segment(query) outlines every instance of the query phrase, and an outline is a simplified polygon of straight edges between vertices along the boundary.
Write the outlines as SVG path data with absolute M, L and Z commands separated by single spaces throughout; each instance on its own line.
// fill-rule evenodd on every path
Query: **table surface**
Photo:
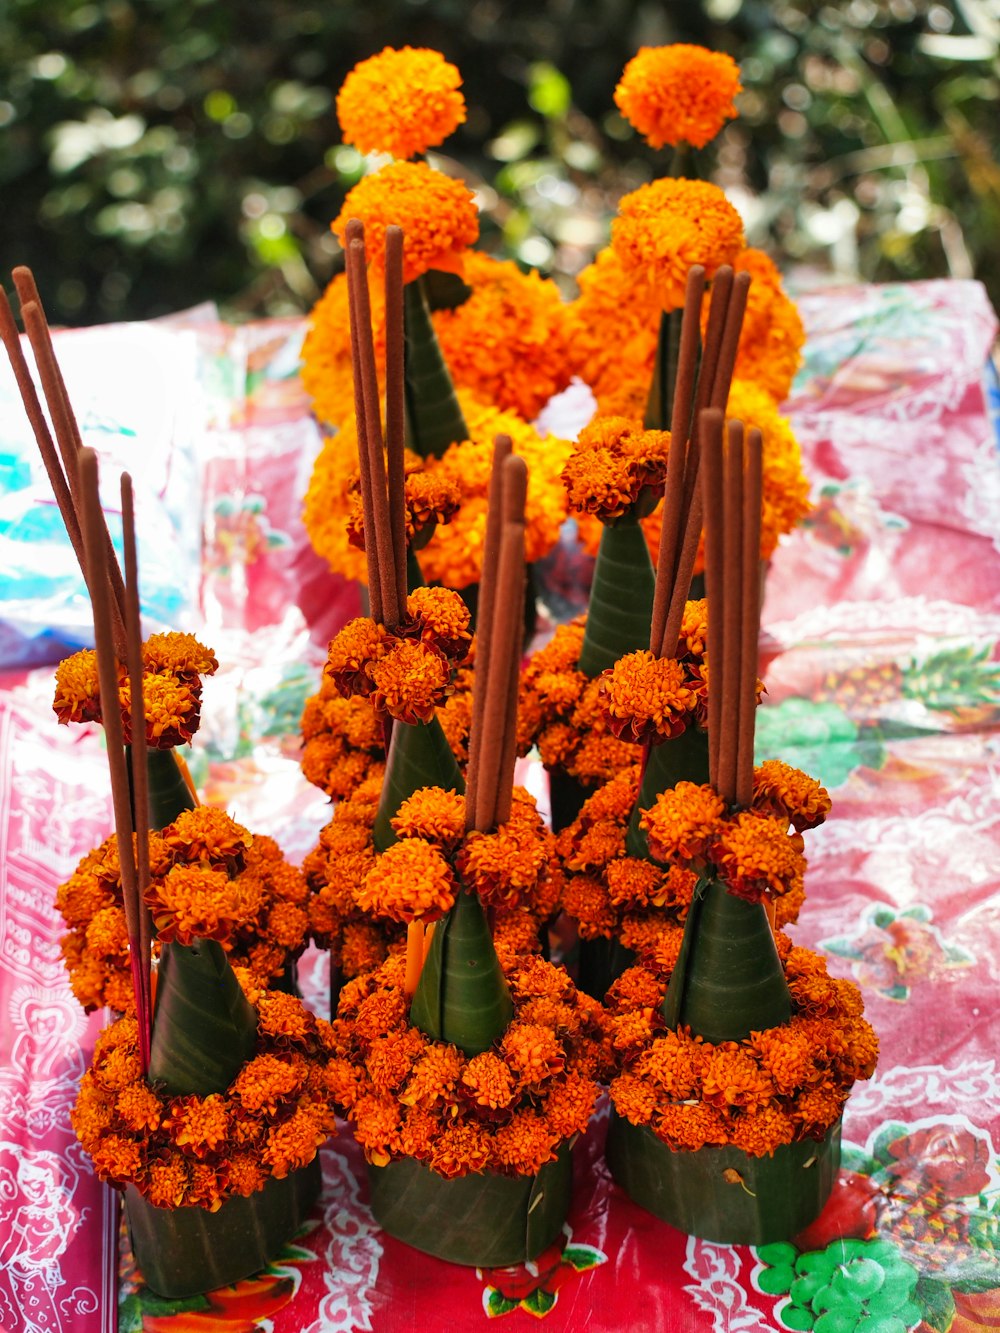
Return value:
M 924 1333 L 1000 1326 L 1000 896 L 996 893 L 1000 475 L 984 370 L 997 323 L 976 283 L 830 289 L 801 301 L 810 341 L 789 407 L 813 484 L 814 514 L 778 551 L 768 577 L 762 646 L 768 695 L 759 720 L 759 748 L 818 775 L 834 796 L 832 819 L 807 837 L 807 902 L 793 938 L 826 954 L 832 972 L 857 980 L 883 1048 L 875 1078 L 856 1087 L 845 1118 L 844 1166 L 831 1205 L 795 1248 L 820 1251 L 836 1235 L 887 1241 L 912 1269 Z M 367 1208 L 363 1162 L 347 1128 L 323 1150 L 325 1192 L 309 1230 L 260 1278 L 179 1308 L 152 1299 L 118 1255 L 116 1196 L 95 1182 L 67 1118 L 101 1016 L 83 1016 L 62 974 L 53 890 L 111 824 L 99 736 L 54 724 L 50 666 L 30 666 L 74 639 L 87 609 L 55 538 L 40 555 L 23 545 L 31 533 L 3 521 L 21 484 L 46 514 L 43 487 L 0 380 L 0 456 L 10 480 L 0 515 L 0 649 L 10 664 L 0 683 L 0 1326 L 7 1333 L 93 1333 L 118 1327 L 155 1333 L 271 1328 L 274 1333 L 475 1329 L 499 1317 L 513 1331 L 544 1315 L 548 1330 L 740 1330 L 788 1328 L 797 1310 L 779 1290 L 785 1252 L 718 1246 L 684 1236 L 636 1208 L 611 1182 L 602 1161 L 605 1109 L 576 1147 L 574 1200 L 565 1238 L 527 1269 L 480 1273 L 424 1257 L 379 1232 Z M 315 688 L 326 638 L 356 606 L 356 593 L 330 577 L 307 548 L 298 509 L 318 439 L 294 375 L 301 324 L 275 321 L 232 330 L 203 312 L 186 320 L 58 335 L 87 442 L 136 473 L 150 617 L 201 628 L 224 667 L 207 685 L 194 769 L 204 796 L 300 858 L 327 819 L 328 803 L 298 774 L 296 726 L 304 697 Z M 60 573 L 43 600 L 23 594 L 15 558 Z M 326 959 L 313 951 L 305 961 L 306 993 L 322 1003 Z

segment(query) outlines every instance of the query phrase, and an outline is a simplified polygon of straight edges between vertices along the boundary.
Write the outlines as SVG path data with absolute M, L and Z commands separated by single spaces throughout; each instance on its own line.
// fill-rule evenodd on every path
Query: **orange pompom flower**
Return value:
M 390 847 L 377 859 L 356 892 L 357 902 L 363 910 L 406 923 L 416 920 L 427 922 L 436 920 L 451 908 L 455 898 L 456 882 L 451 866 L 439 849 L 419 839 L 405 839 Z
M 462 183 L 422 163 L 395 162 L 358 182 L 348 194 L 338 217 L 331 228 L 344 245 L 348 219 L 359 218 L 365 226 L 367 256 L 373 274 L 380 276 L 384 266 L 385 230 L 391 224 L 402 228 L 404 235 L 404 282 L 411 282 L 430 269 L 459 273 L 463 271 L 466 250 L 476 241 L 480 230 L 474 194 Z
M 651 853 L 660 860 L 668 861 L 678 857 L 685 860 L 694 860 L 702 856 L 720 829 L 725 811 L 725 803 L 711 786 L 682 781 L 658 795 L 653 806 L 641 814 L 641 827 L 647 832 Z
M 576 446 L 563 471 L 570 507 L 577 511 L 593 515 L 606 523 L 616 520 L 632 509 L 644 491 L 651 497 L 662 495 L 665 483 L 670 441 L 670 432 L 645 429 L 640 420 L 621 416 L 598 416 L 580 433 Z
M 779 760 L 768 760 L 754 770 L 752 806 L 755 811 L 787 819 L 798 832 L 822 824 L 833 805 L 828 792 L 817 780 Z
M 742 90 L 738 67 L 729 55 L 709 51 L 701 46 L 678 43 L 660 47 L 644 47 L 628 62 L 614 94 L 614 100 L 622 114 L 656 149 L 685 142 L 699 149 L 717 135 L 727 120 L 738 115 L 732 99 Z
M 663 309 L 672 310 L 683 304 L 687 275 L 692 265 L 703 265 L 710 281 L 720 265 L 732 262 L 744 246 L 742 220 L 720 188 L 707 182 L 663 177 L 632 192 L 621 199 L 618 216 L 612 223 L 612 247 L 624 270 L 642 288 L 654 295 Z
M 722 825 L 712 856 L 721 880 L 734 895 L 758 903 L 764 896 L 779 897 L 788 891 L 803 875 L 805 868 L 801 835 L 786 833 L 784 825 L 776 819 L 751 811 L 744 811 Z
M 601 698 L 609 728 L 615 736 L 637 743 L 660 743 L 683 733 L 698 702 L 698 695 L 689 687 L 684 666 L 672 657 L 656 658 L 649 650 L 640 650 L 623 656 L 601 676 Z
M 399 838 L 421 838 L 437 845 L 446 851 L 453 850 L 465 835 L 466 798 L 453 790 L 445 791 L 438 787 L 426 787 L 417 790 L 401 804 L 390 823 Z
M 381 152 L 406 160 L 440 143 L 467 119 L 464 98 L 459 90 L 462 80 L 458 69 L 435 50 L 406 47 L 397 50 L 387 46 L 382 52 L 358 63 L 345 78 L 337 97 L 337 113 L 345 141 L 364 153 Z

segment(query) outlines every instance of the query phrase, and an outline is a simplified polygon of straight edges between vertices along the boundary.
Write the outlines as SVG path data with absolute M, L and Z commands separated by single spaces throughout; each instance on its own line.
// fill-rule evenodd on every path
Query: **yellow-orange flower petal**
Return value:
M 345 78 L 337 97 L 337 114 L 345 141 L 364 153 L 387 153 L 405 160 L 441 143 L 467 118 L 464 98 L 459 90 L 462 80 L 458 69 L 434 49 L 404 47 L 398 50 L 387 46 L 382 52 L 358 63 Z

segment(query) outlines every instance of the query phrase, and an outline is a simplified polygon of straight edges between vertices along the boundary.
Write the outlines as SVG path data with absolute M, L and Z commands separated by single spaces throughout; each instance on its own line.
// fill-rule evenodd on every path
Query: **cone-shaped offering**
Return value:
M 660 792 L 638 821 L 650 865 L 671 866 L 696 876 L 682 938 L 660 943 L 645 966 L 625 972 L 609 993 L 613 1025 L 620 1025 L 621 1071 L 610 1089 L 615 1109 L 606 1150 L 613 1175 L 637 1202 L 677 1227 L 712 1241 L 758 1244 L 789 1238 L 819 1214 L 837 1174 L 842 1109 L 854 1080 L 871 1076 L 878 1048 L 855 986 L 828 978 L 823 960 L 773 932 L 777 904 L 801 888 L 804 866 L 801 832 L 823 821 L 830 800 L 819 784 L 781 763 L 752 768 L 759 599 L 760 442 L 753 431 L 744 450 L 742 426 L 732 422 L 726 448 L 721 413 L 702 418 L 709 615 L 709 783 L 681 782 Z M 627 1037 L 638 1008 L 655 1016 L 648 1035 Z

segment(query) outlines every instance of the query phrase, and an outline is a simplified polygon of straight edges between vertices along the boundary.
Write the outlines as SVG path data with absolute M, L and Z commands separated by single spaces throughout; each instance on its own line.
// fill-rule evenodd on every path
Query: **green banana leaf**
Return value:
M 195 808 L 196 804 L 178 767 L 177 758 L 173 749 L 163 750 L 148 748 L 147 753 L 147 772 L 149 823 L 151 831 L 159 831 L 174 821 L 182 812 Z M 132 784 L 132 746 L 126 744 L 125 749 L 130 788 Z
M 196 1206 L 173 1209 L 154 1207 L 131 1185 L 125 1190 L 125 1216 L 137 1264 L 149 1289 L 166 1298 L 179 1299 L 233 1284 L 264 1269 L 299 1229 L 318 1198 L 322 1180 L 319 1157 L 308 1166 L 279 1179 L 271 1177 L 260 1191 L 248 1197 L 232 1196 L 214 1213 Z
M 641 812 L 652 807 L 658 795 L 684 781 L 702 784 L 709 783 L 708 733 L 692 724 L 680 735 L 659 745 L 651 747 L 636 802 L 627 831 L 626 845 L 629 856 L 648 857 L 648 839 L 639 822 Z
M 561 768 L 553 768 L 548 770 L 551 818 L 553 832 L 557 833 L 574 822 L 579 815 L 583 805 L 596 788 L 587 788 L 576 778 Z
M 670 430 L 683 314 L 683 308 L 661 313 L 653 372 L 643 423 L 647 430 Z
M 716 879 L 700 882 L 685 923 L 682 947 L 663 1002 L 662 1012 L 670 1028 L 683 1025 L 712 1043 L 744 1040 L 752 1032 L 786 1024 L 791 1018 L 791 1001 L 784 974 L 764 908 L 734 896 Z
M 390 822 L 403 802 L 416 791 L 427 786 L 438 786 L 464 793 L 465 785 L 455 757 L 448 744 L 439 721 L 435 715 L 429 723 L 406 724 L 398 721 L 393 724 L 392 737 L 374 829 L 374 843 L 380 853 L 398 840 Z
M 572 1160 L 569 1144 L 563 1144 L 556 1161 L 546 1164 L 536 1176 L 511 1178 L 489 1173 L 475 1173 L 447 1180 L 416 1159 L 404 1159 L 382 1167 L 369 1166 L 371 1209 L 379 1225 L 389 1234 L 423 1252 L 455 1263 L 481 1267 L 506 1267 L 532 1261 L 558 1237 L 567 1216 L 571 1190 Z
M 424 964 L 410 1010 L 410 1021 L 432 1039 L 455 1044 L 470 1058 L 491 1048 L 504 1032 L 513 1015 L 513 1004 L 497 957 L 483 907 L 475 894 L 460 891 L 451 910 L 437 923 L 428 956 Z
M 630 515 L 603 529 L 594 571 L 579 669 L 592 679 L 609 668 L 623 655 L 641 649 L 648 649 L 655 578 L 655 573 L 644 534 L 636 518 Z
M 835 1123 L 820 1142 L 809 1139 L 776 1148 L 773 1155 L 754 1158 L 733 1147 L 704 1146 L 696 1151 L 672 1151 L 646 1126 L 635 1126 L 612 1111 L 606 1155 L 613 1179 L 642 1207 L 682 1231 L 715 1243 L 759 1245 L 786 1240 L 800 1232 L 819 1215 L 832 1189 L 840 1164 L 841 1122 Z
M 580 940 L 577 985 L 580 990 L 603 1003 L 607 992 L 615 980 L 636 963 L 636 955 L 616 938 L 599 938 Z
M 423 457 L 443 455 L 449 445 L 468 438 L 468 430 L 431 319 L 421 280 L 417 279 L 404 286 L 405 355 L 404 360 L 407 445 Z
M 191 946 L 170 943 L 163 946 L 158 975 L 148 1080 L 162 1085 L 167 1095 L 206 1095 L 225 1091 L 256 1050 L 257 1012 L 245 997 L 222 947 L 216 941 L 202 940 Z

